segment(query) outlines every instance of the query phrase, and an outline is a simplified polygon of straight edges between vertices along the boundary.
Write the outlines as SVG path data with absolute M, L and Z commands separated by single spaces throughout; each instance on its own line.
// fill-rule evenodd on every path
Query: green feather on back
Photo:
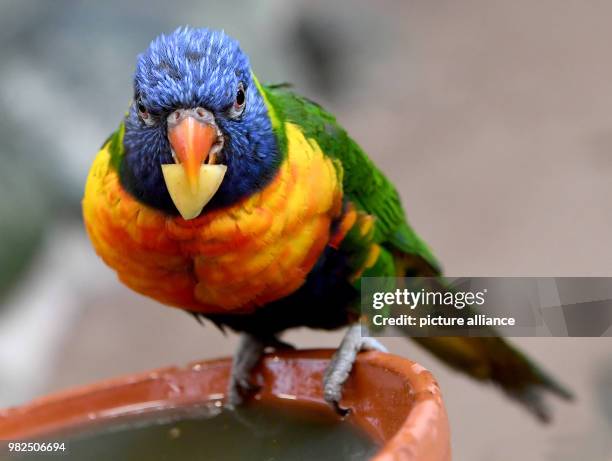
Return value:
M 285 122 L 291 122 L 299 126 L 307 137 L 315 140 L 326 155 L 336 160 L 341 168 L 339 174 L 342 178 L 345 197 L 361 210 L 375 217 L 374 241 L 387 248 L 393 253 L 399 252 L 422 259 L 430 269 L 430 275 L 440 272 L 439 265 L 428 246 L 421 240 L 408 224 L 395 187 L 374 164 L 357 144 L 337 122 L 334 116 L 315 103 L 295 94 L 284 87 L 272 87 L 260 86 L 269 105 L 273 107 L 275 117 Z M 275 127 L 278 135 L 280 127 L 278 123 Z

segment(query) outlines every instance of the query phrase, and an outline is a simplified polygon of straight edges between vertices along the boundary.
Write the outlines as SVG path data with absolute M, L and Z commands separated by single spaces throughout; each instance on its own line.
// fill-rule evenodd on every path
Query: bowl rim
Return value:
M 171 366 L 109 379 L 43 396 L 23 405 L 0 410 L 0 440 L 30 439 L 96 423 L 110 422 L 114 419 L 197 405 L 222 406 L 231 367 L 231 358 L 224 358 L 193 362 L 184 367 Z M 367 432 L 382 447 L 373 459 L 377 461 L 398 460 L 447 461 L 451 459 L 449 423 L 439 387 L 432 374 L 419 364 L 394 355 L 372 351 L 359 354 L 352 372 L 344 387 L 342 406 L 351 410 L 346 419 Z M 252 379 L 260 388 L 253 399 L 266 404 L 306 408 L 334 417 L 338 417 L 323 400 L 322 376 L 334 350 L 314 349 L 281 351 L 266 354 L 253 372 Z

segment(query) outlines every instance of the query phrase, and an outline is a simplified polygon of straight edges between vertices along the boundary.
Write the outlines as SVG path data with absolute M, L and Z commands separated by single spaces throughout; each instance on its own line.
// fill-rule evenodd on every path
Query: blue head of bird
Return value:
M 233 204 L 262 187 L 273 175 L 279 161 L 278 147 L 264 99 L 252 73 L 248 58 L 241 50 L 237 42 L 223 32 L 183 27 L 168 35 L 161 35 L 154 39 L 146 51 L 138 56 L 134 82 L 134 98 L 125 120 L 124 148 L 125 154 L 119 167 L 122 185 L 138 199 L 150 206 L 172 214 L 180 213 L 186 219 L 194 218 L 204 212 Z M 218 181 L 212 186 L 205 181 Z

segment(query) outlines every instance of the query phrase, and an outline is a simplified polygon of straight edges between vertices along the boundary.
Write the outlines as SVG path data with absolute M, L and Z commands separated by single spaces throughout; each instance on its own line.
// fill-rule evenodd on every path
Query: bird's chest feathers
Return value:
M 87 228 L 98 252 L 108 264 L 117 270 L 121 279 L 132 288 L 165 303 L 206 313 L 237 311 L 247 311 L 290 294 L 302 285 L 306 277 L 329 241 L 330 224 L 341 212 L 342 186 L 333 162 L 323 154 L 316 143 L 305 138 L 297 126 L 286 124 L 288 146 L 287 155 L 275 177 L 265 188 L 233 206 L 211 212 L 190 221 L 168 216 L 140 204 L 120 188 L 116 173 L 109 171 L 103 150 L 98 156 L 88 180 L 84 202 L 84 212 Z

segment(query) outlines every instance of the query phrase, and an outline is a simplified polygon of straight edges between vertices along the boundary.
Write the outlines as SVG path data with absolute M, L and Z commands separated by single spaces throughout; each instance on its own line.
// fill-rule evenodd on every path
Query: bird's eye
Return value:
M 147 110 L 143 103 L 141 101 L 137 101 L 136 105 L 138 112 L 138 114 L 141 119 L 145 124 L 149 126 L 153 125 L 154 121 L 151 115 Z
M 245 97 L 244 90 L 243 88 L 239 88 L 237 91 L 235 104 L 238 106 L 242 106 L 243 105 L 245 101 Z
M 230 109 L 229 114 L 231 118 L 237 118 L 241 116 L 244 110 L 246 101 L 246 96 L 244 87 L 242 83 L 240 83 L 236 92 L 235 97 L 234 103 Z

